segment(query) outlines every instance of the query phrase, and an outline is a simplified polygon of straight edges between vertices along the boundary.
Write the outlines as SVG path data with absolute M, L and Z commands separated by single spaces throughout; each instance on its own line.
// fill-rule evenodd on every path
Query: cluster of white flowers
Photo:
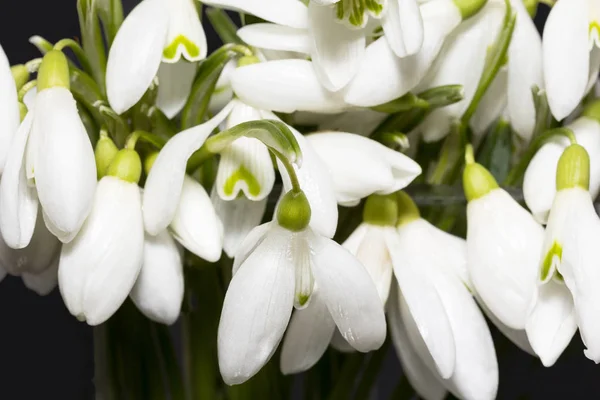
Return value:
M 259 372 L 278 350 L 283 375 L 312 369 L 331 345 L 341 352 L 370 352 L 382 347 L 388 330 L 410 384 L 424 399 L 441 399 L 449 392 L 462 399 L 494 399 L 499 385 L 498 362 L 485 315 L 521 349 L 539 357 L 544 366 L 553 365 L 579 329 L 589 359 L 600 363 L 600 246 L 600 222 L 592 203 L 600 191 L 600 103 L 594 90 L 600 67 L 600 5 L 594 0 L 559 0 L 552 8 L 542 36 L 533 23 L 537 0 L 205 0 L 205 5 L 239 12 L 247 23 L 238 29 L 221 13 L 210 19 L 227 43 L 209 56 L 196 0 L 144 0 L 123 20 L 120 2 L 110 2 L 113 13 L 99 12 L 94 1 L 78 0 L 83 47 L 68 38 L 52 44 L 37 36 L 30 40 L 44 53 L 43 58 L 12 67 L 0 47 L 0 273 L 21 276 L 26 286 L 44 295 L 57 285 L 70 313 L 91 325 L 104 324 L 129 298 L 148 319 L 170 325 L 178 319 L 189 285 L 183 272 L 204 262 L 231 269 L 218 325 L 218 365 L 225 384 L 241 384 Z M 466 239 L 451 233 L 461 212 L 451 207 L 419 207 L 408 194 L 416 178 L 434 188 L 459 183 L 461 170 L 466 205 Z M 522 187 L 527 209 L 498 184 Z M 283 189 L 273 213 L 266 213 L 279 188 Z M 66 59 L 64 48 L 71 48 L 76 59 Z

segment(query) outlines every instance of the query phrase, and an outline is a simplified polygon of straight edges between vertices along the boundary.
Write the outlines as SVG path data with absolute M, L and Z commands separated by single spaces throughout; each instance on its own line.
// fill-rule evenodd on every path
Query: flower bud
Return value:
M 116 155 L 106 171 L 106 175 L 117 177 L 127 182 L 138 183 L 141 176 L 142 168 L 141 160 L 138 154 L 134 150 L 128 149 L 121 149 Z
M 311 209 L 307 198 L 304 192 L 300 192 L 289 191 L 282 198 L 278 206 L 277 213 L 277 221 L 280 226 L 291 231 L 296 232 L 304 230 L 309 224 L 311 217 Z
M 373 225 L 384 226 L 395 226 L 398 216 L 398 207 L 396 201 L 396 197 L 394 194 L 386 195 L 381 195 L 373 194 L 367 198 L 363 212 L 363 221 Z
M 410 196 L 403 191 L 397 192 L 396 198 L 398 214 L 398 218 L 396 224 L 397 228 L 411 222 L 420 218 L 420 213 L 418 208 Z
M 21 89 L 25 84 L 29 80 L 30 76 L 29 72 L 26 66 L 22 64 L 19 64 L 11 67 L 11 71 L 13 78 L 15 82 L 17 91 Z
M 105 134 L 101 134 L 101 135 L 96 145 L 95 152 L 95 158 L 97 169 L 97 177 L 99 181 L 106 174 L 107 170 L 116 156 L 119 150 L 113 141 Z
M 590 175 L 590 159 L 586 150 L 580 145 L 576 144 L 572 144 L 564 151 L 559 160 L 557 168 L 556 183 L 556 187 L 557 191 L 576 187 L 580 187 L 586 190 L 589 190 Z
M 38 92 L 41 92 L 42 90 L 54 87 L 62 87 L 68 89 L 70 89 L 69 69 L 67 59 L 61 51 L 55 50 L 50 50 L 44 57 L 38 71 L 37 84 Z

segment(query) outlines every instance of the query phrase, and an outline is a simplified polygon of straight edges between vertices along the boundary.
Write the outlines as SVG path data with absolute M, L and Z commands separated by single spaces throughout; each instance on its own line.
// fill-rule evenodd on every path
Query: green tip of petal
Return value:
M 237 170 L 233 172 L 225 182 L 223 187 L 223 191 L 226 196 L 230 196 L 234 195 L 234 191 L 238 182 L 242 181 L 245 182 L 248 189 L 248 194 L 252 196 L 258 196 L 261 191 L 261 186 L 259 182 L 256 178 L 248 169 L 241 165 Z
M 11 67 L 11 72 L 16 85 L 17 91 L 19 91 L 25 84 L 29 80 L 30 76 L 29 72 L 25 65 L 20 64 Z
M 463 20 L 465 20 L 473 16 L 483 8 L 487 2 L 487 0 L 453 0 L 454 3 L 459 10 Z
M 141 177 L 142 165 L 140 157 L 136 151 L 129 149 L 121 149 L 116 155 L 106 171 L 106 176 L 113 176 L 130 183 L 138 183 Z
M 556 178 L 556 191 L 578 187 L 589 190 L 590 174 L 590 161 L 588 152 L 580 145 L 576 144 L 572 144 L 565 149 L 558 162 Z
M 586 105 L 582 113 L 582 116 L 585 117 L 591 118 L 599 122 L 600 122 L 600 99 L 596 99 L 598 100 L 593 100 L 593 101 Z
M 45 89 L 56 87 L 62 87 L 70 90 L 70 83 L 68 62 L 66 56 L 61 51 L 55 50 L 51 50 L 44 56 L 38 71 L 37 82 L 38 93 Z
M 155 161 L 158 156 L 159 152 L 151 152 L 144 160 L 144 170 L 147 176 L 149 174 Z
M 396 201 L 396 197 L 394 194 L 386 195 L 381 195 L 373 194 L 367 198 L 363 211 L 363 221 L 373 225 L 384 226 L 393 226 L 396 224 L 398 217 L 398 206 Z
M 482 197 L 499 187 L 497 182 L 490 172 L 480 164 L 474 162 L 466 165 L 463 175 L 463 187 L 466 199 L 470 202 L 471 201 Z
M 540 275 L 540 279 L 542 282 L 546 282 L 551 279 L 557 270 L 557 264 L 561 264 L 560 263 L 562 259 L 562 254 L 563 250 L 561 245 L 555 241 L 550 249 L 546 254 L 544 258 L 541 266 Z
M 163 58 L 170 61 L 178 61 L 178 50 L 180 46 L 184 48 L 183 53 L 189 61 L 197 61 L 200 56 L 200 48 L 193 42 L 189 39 L 183 35 L 178 35 L 168 46 L 164 48 L 163 53 Z
M 94 151 L 97 170 L 97 176 L 98 180 L 105 176 L 108 169 L 111 164 L 115 158 L 119 150 L 113 141 L 106 135 L 102 134 L 99 139 L 97 143 Z
M 237 65 L 238 67 L 242 67 L 255 64 L 260 63 L 260 62 L 259 58 L 253 55 L 248 55 L 250 56 L 243 56 L 238 59 Z
M 284 195 L 279 204 L 277 211 L 277 223 L 284 228 L 294 232 L 302 231 L 309 225 L 311 217 L 311 208 L 304 192 L 296 192 L 290 191 Z
M 412 199 L 407 193 L 403 191 L 399 191 L 396 195 L 396 199 L 398 211 L 398 218 L 396 224 L 397 227 L 404 225 L 420 218 L 420 212 L 416 204 Z

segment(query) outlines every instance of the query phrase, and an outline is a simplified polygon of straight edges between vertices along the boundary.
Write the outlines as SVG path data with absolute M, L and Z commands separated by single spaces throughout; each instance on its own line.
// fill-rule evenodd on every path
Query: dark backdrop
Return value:
M 0 399 L 20 399 L 24 400 L 47 399 L 80 400 L 93 398 L 93 341 L 91 328 L 76 321 L 67 311 L 57 290 L 46 297 L 40 297 L 25 288 L 19 278 L 7 277 L 0 285 Z M 600 369 L 582 355 L 583 346 L 578 336 L 552 369 L 543 368 L 538 360 L 524 354 L 494 329 L 494 334 L 501 372 L 499 399 L 600 398 Z M 31 35 L 38 34 L 53 42 L 66 37 L 78 36 L 78 22 L 74 0 L 47 0 L 9 1 L 5 0 L 0 15 L 0 42 L 12 63 L 22 63 L 38 56 L 36 49 L 26 41 Z M 394 354 L 390 352 L 385 370 L 380 379 L 381 392 L 386 392 L 398 382 L 400 368 Z M 207 27 L 207 33 L 211 49 L 219 45 L 213 31 Z M 130 10 L 137 0 L 124 0 L 125 10 Z M 538 20 L 543 21 L 548 11 L 544 8 L 538 15 Z

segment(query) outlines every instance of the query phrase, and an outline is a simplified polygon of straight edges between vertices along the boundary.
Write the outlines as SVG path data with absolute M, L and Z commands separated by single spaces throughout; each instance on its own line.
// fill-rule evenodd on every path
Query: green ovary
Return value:
M 163 51 L 163 57 L 167 59 L 171 60 L 175 58 L 177 54 L 177 50 L 181 45 L 185 48 L 187 55 L 191 58 L 195 58 L 200 56 L 200 50 L 198 46 L 183 35 L 178 35 Z
M 248 189 L 249 194 L 253 196 L 259 196 L 261 189 L 261 187 L 258 181 L 250 171 L 243 166 L 240 166 L 226 181 L 223 189 L 225 195 L 230 196 L 234 195 L 234 190 L 238 181 L 242 181 L 246 182 Z
M 540 277 L 543 282 L 548 278 L 555 257 L 558 257 L 559 263 L 562 259 L 562 254 L 563 250 L 561 245 L 555 241 L 549 251 L 547 252 L 542 264 L 541 273 Z M 555 272 L 558 273 L 558 271 Z
M 369 12 L 378 16 L 383 10 L 383 5 L 377 0 L 340 0 L 336 5 L 336 15 L 339 20 L 347 19 L 351 25 L 359 27 L 363 26 L 365 22 L 365 12 Z

